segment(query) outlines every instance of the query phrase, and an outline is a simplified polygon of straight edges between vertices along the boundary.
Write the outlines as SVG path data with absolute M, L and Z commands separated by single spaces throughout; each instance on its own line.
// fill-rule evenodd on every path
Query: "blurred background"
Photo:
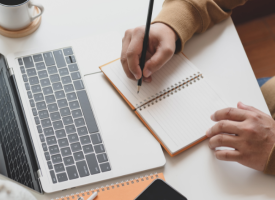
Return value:
M 239 35 L 257 79 L 258 78 L 275 76 L 275 0 L 249 0 L 245 5 L 237 8 L 233 10 L 232 18 L 236 26 Z

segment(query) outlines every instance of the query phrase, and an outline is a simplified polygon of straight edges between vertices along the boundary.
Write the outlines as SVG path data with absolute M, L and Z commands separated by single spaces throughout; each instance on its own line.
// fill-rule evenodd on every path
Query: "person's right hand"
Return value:
M 147 51 L 146 56 L 146 61 L 143 72 L 144 80 L 146 82 L 151 82 L 152 80 L 151 75 L 162 67 L 167 61 L 171 59 L 175 51 L 176 46 L 177 34 L 168 26 L 162 23 L 158 23 L 151 25 L 150 29 L 149 38 L 149 42 Z M 134 29 L 130 29 L 126 31 L 122 43 L 121 62 L 124 70 L 128 78 L 135 80 L 141 79 L 142 73 L 139 64 L 143 46 L 143 42 L 145 30 L 145 26 L 141 26 Z

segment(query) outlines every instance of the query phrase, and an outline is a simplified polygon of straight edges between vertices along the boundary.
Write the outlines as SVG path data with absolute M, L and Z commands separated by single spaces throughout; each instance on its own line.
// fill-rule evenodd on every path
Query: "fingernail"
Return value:
M 145 77 L 149 77 L 152 73 L 150 70 L 146 69 L 145 68 L 144 72 L 143 72 Z
M 148 83 L 150 82 L 150 79 L 146 78 L 143 79 L 143 80 Z
M 211 116 L 211 120 L 215 121 L 215 118 L 213 113 Z
M 139 79 L 137 75 L 138 74 L 132 74 L 134 75 L 136 80 L 138 80 Z
M 206 136 L 209 137 L 210 137 L 211 131 L 211 129 L 209 128 L 206 133 Z

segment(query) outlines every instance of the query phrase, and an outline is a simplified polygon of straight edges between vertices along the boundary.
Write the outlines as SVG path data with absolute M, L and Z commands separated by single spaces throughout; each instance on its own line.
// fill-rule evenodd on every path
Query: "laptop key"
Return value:
M 86 158 L 86 160 L 88 164 L 89 170 L 90 168 L 90 172 L 92 175 L 95 174 L 100 173 L 100 170 L 96 159 L 95 154 L 89 154 L 85 156 Z
M 69 117 L 64 117 L 62 118 L 64 125 L 68 125 L 73 123 L 73 120 L 71 116 L 67 116 Z
M 28 82 L 28 79 L 26 74 L 24 74 L 22 75 L 23 79 L 24 82 Z
M 97 144 L 102 143 L 102 141 L 99 133 L 95 133 L 97 134 L 92 134 L 91 137 L 92 141 L 94 145 Z
M 94 149 L 97 154 L 100 153 L 106 152 L 105 151 L 104 146 L 102 144 L 94 146 Z
M 43 134 L 41 134 L 39 135 L 40 139 L 41 142 L 45 142 L 45 138 Z
M 71 147 L 72 152 L 76 152 L 82 150 L 81 146 L 79 142 L 75 143 L 74 143 L 70 145 Z
M 36 76 L 37 74 L 35 68 L 33 68 L 25 70 L 27 71 L 27 74 L 30 78 L 32 76 Z
M 69 138 L 70 143 L 78 142 L 79 140 L 78 136 L 76 135 L 78 134 L 70 134 L 72 135 L 68 135 L 68 140 Z
M 49 152 L 46 152 L 44 153 L 46 160 L 50 160 L 50 156 Z
M 70 109 L 67 107 L 65 108 L 60 109 L 60 112 L 62 117 L 67 116 L 71 114 Z
M 101 171 L 104 172 L 112 170 L 111 169 L 110 164 L 108 163 L 102 163 L 104 164 L 100 164 Z
M 54 135 L 54 132 L 52 127 L 48 128 L 45 128 L 44 131 L 45 136 L 50 136 Z
M 76 94 L 75 92 L 71 93 L 66 94 L 68 101 L 76 100 L 77 99 Z
M 42 133 L 43 131 L 42 132 L 42 128 L 39 124 L 37 127 L 38 133 Z
M 22 65 L 20 68 L 22 74 L 26 73 L 25 70 L 25 69 Z
M 72 48 L 65 48 L 67 49 L 63 49 L 64 55 L 66 56 L 73 55 L 73 51 Z
M 59 130 L 55 131 L 55 134 L 58 139 L 66 137 L 66 134 L 64 129 Z
M 50 173 L 52 180 L 53 184 L 57 183 L 57 180 L 55 174 L 53 170 L 51 170 Z
M 72 83 L 71 77 L 69 76 L 63 76 L 65 77 L 61 77 L 61 80 L 64 85 L 67 84 Z
M 71 55 L 73 56 L 69 56 L 69 57 L 71 61 L 71 63 L 76 63 L 76 61 L 75 56 Z
M 55 64 L 53 56 L 51 52 L 46 52 L 48 53 L 43 53 L 43 56 L 47 66 L 51 66 Z
M 34 116 L 37 116 L 38 114 L 36 108 L 32 108 L 32 112 Z
M 30 85 L 34 85 L 39 84 L 39 81 L 37 76 L 29 78 Z M 41 84 L 42 84 L 42 83 L 41 82 Z
M 81 76 L 79 72 L 74 72 L 76 73 L 71 73 L 72 80 L 76 80 L 81 79 Z
M 84 159 L 84 154 L 81 152 L 77 152 L 73 154 L 75 161 L 79 161 Z
M 54 121 L 62 119 L 61 118 L 60 114 L 58 113 L 60 112 L 53 112 L 55 113 L 51 113 L 50 116 L 51 120 Z
M 56 145 L 52 146 L 49 147 L 49 151 L 51 155 L 59 153 L 59 147 Z
M 54 165 L 55 172 L 57 173 L 65 171 L 64 165 L 61 163 L 62 164 L 58 164 Z
M 43 128 L 46 128 L 52 126 L 50 119 L 43 119 L 45 120 L 41 120 L 41 124 Z
M 53 169 L 53 165 L 52 165 L 51 161 L 48 161 L 47 163 L 48 167 L 50 170 Z
M 51 156 L 51 157 L 53 164 L 56 164 L 62 162 L 62 159 L 60 154 L 55 155 Z
M 65 157 L 72 155 L 72 153 L 69 147 L 65 148 L 62 148 L 61 151 L 62 156 Z
M 46 143 L 42 143 L 42 147 L 44 151 L 48 151 L 48 149 Z
M 41 110 L 46 109 L 46 103 L 44 101 L 36 103 L 37 110 Z
M 85 123 L 83 118 L 79 118 L 74 120 L 76 127 L 86 126 L 85 125 Z
M 88 135 L 86 136 L 80 137 L 80 141 L 82 145 L 89 144 L 91 143 L 91 141 Z
M 64 147 L 69 146 L 68 139 L 66 138 L 62 138 L 64 139 L 60 139 L 59 138 L 58 143 L 60 147 Z
M 58 50 L 53 52 L 58 69 L 59 68 L 65 67 L 66 65 L 66 63 L 63 55 L 62 50 Z
M 43 101 L 44 99 L 44 97 L 42 93 L 37 93 L 39 94 L 34 94 L 34 99 L 37 103 L 39 101 Z
M 59 91 L 55 92 L 55 95 L 56 99 L 60 99 L 65 98 L 65 94 L 64 91 L 60 90 L 62 91 Z
M 58 108 L 56 103 L 48 105 L 48 108 L 49 112 L 53 112 L 58 111 Z
M 29 99 L 32 99 L 33 97 L 31 92 L 29 90 L 27 93 Z
M 65 84 L 64 89 L 66 93 L 74 91 L 74 88 L 72 84 L 68 84 L 70 85 L 66 85 Z
M 89 173 L 87 165 L 85 161 L 79 161 L 81 162 L 76 162 L 76 164 L 80 177 L 82 177 L 89 176 Z
M 86 121 L 89 132 L 90 133 L 98 132 L 98 129 L 93 112 L 88 98 L 87 94 L 85 90 L 81 90 L 83 91 L 78 91 L 77 94 L 79 100 L 80 106 L 81 106 L 85 121 Z
M 74 83 L 75 90 L 80 90 L 84 89 L 84 86 L 82 80 L 80 80 L 72 82 Z
M 43 93 L 44 95 L 48 95 L 53 94 L 53 91 L 51 86 L 43 88 Z
M 80 108 L 78 101 L 72 101 L 74 102 L 69 102 L 70 109 L 72 110 Z
M 25 68 L 30 68 L 34 67 L 34 63 L 32 57 L 30 56 L 26 57 L 25 58 L 24 56 L 23 61 L 25 65 Z
M 92 153 L 94 152 L 94 150 L 91 144 L 83 146 L 83 150 L 85 154 Z
M 29 83 L 25 83 L 25 86 L 26 90 L 30 90 L 30 86 Z
M 54 92 L 55 91 L 62 90 L 63 88 L 61 83 L 59 82 L 57 83 L 52 84 Z
M 38 114 L 39 114 L 39 118 L 42 119 L 49 118 L 49 114 L 47 110 L 42 110 L 44 111 L 39 111 Z
M 58 180 L 58 182 L 63 182 L 68 180 L 68 178 L 66 174 L 67 173 L 61 173 L 56 175 Z
M 68 105 L 68 103 L 66 99 L 60 99 L 62 100 L 58 100 L 57 103 L 60 109 L 61 108 L 69 106 Z
M 87 128 L 85 127 L 79 127 L 81 128 L 77 128 L 77 132 L 79 136 L 87 135 L 88 133 Z
M 74 161 L 72 156 L 71 156 L 64 158 L 64 162 L 65 166 L 71 165 L 74 164 Z
M 23 65 L 23 63 L 22 58 L 19 58 L 18 61 L 19 65 Z
M 105 153 L 97 155 L 98 162 L 100 163 L 108 161 L 107 155 Z
M 34 62 L 39 62 L 43 61 L 42 55 L 40 54 L 36 54 L 38 55 L 34 55 L 33 58 Z
M 72 62 L 69 56 L 68 55 L 65 59 L 67 63 L 68 64 L 72 64 Z
M 40 80 L 41 86 L 44 87 L 52 85 L 51 84 L 49 78 L 44 79 Z
M 61 120 L 53 122 L 53 126 L 55 130 L 61 129 L 64 128 L 63 124 Z
M 73 118 L 78 118 L 82 116 L 82 113 L 80 109 L 76 109 L 78 110 L 73 110 L 72 113 Z
M 51 66 L 53 67 L 49 67 L 47 68 L 48 72 L 50 75 L 55 74 L 57 73 L 57 69 L 56 66 Z
M 36 125 L 39 125 L 40 123 L 40 121 L 38 117 L 36 117 L 34 118 Z
M 58 74 L 54 74 L 56 75 L 50 75 L 50 79 L 52 83 L 55 83 L 60 81 L 60 78 Z
M 70 126 L 66 126 L 65 129 L 67 133 L 68 134 L 77 132 L 76 131 L 76 129 L 74 125 L 68 125 Z
M 42 61 L 41 63 L 37 63 L 35 64 L 36 66 L 37 71 L 38 70 L 42 70 L 46 69 L 45 65 Z
M 38 77 L 41 79 L 49 77 L 48 76 L 48 74 L 46 70 L 42 70 L 44 71 L 38 71 Z
M 70 64 L 72 65 L 68 65 L 70 73 L 71 72 L 73 72 L 78 71 L 78 67 L 77 64 Z
M 66 169 L 69 179 L 71 180 L 79 178 L 77 171 L 75 166 L 74 165 L 72 166 L 66 167 Z
M 59 69 L 59 72 L 60 76 L 70 75 L 69 74 L 69 72 L 67 68 L 61 68 L 63 69 Z
M 45 96 L 45 100 L 47 104 L 54 103 L 56 100 L 54 96 L 55 95 L 48 95 L 50 96 Z
M 47 137 L 46 140 L 48 146 L 52 145 L 57 144 L 57 142 L 55 136 L 50 136 L 52 137 Z
M 31 89 L 33 93 L 36 93 L 41 92 L 41 88 L 40 85 L 35 85 L 31 86 Z

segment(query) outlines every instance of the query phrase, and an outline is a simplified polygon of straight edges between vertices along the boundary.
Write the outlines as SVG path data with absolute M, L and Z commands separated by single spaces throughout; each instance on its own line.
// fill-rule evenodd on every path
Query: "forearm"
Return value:
M 195 33 L 201 33 L 205 31 L 215 24 L 216 24 L 227 18 L 231 15 L 233 9 L 238 6 L 242 5 L 249 0 L 165 0 L 162 10 L 153 22 L 154 23 L 160 22 L 165 24 L 169 26 L 176 32 L 179 37 L 179 41 L 177 45 L 177 52 L 182 50 L 186 41 L 190 39 Z

